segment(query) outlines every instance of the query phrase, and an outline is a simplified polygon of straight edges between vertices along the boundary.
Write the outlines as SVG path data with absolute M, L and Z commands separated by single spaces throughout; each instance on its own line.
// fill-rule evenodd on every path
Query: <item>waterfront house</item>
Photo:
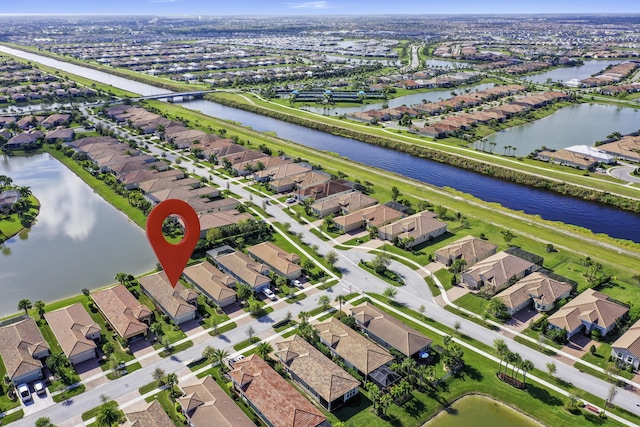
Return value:
M 405 214 L 401 212 L 384 205 L 374 205 L 343 216 L 336 217 L 334 221 L 336 228 L 346 233 L 355 230 L 363 228 L 368 228 L 373 226 L 380 227 L 405 216 Z
M 116 332 L 125 340 L 129 342 L 144 338 L 147 332 L 148 326 L 151 320 L 152 311 L 145 305 L 138 301 L 124 285 L 117 285 L 113 287 L 92 293 L 91 296 L 96 306 L 101 314 Z
M 405 218 L 402 218 L 389 224 L 379 227 L 378 232 L 380 239 L 391 241 L 398 239 L 402 241 L 407 241 L 406 247 L 412 247 L 433 239 L 446 233 L 447 229 L 447 224 L 437 219 L 437 215 L 429 211 L 423 211 Z
M 43 377 L 42 369 L 43 365 L 42 361 L 50 354 L 50 349 L 48 344 L 42 335 L 34 319 L 28 318 L 0 327 L 0 354 L 6 370 L 6 375 L 15 385 L 33 381 Z
M 10 211 L 15 203 L 20 199 L 20 195 L 18 190 L 6 190 L 0 193 L 0 211 Z
M 466 261 L 467 267 L 470 267 L 477 262 L 495 254 L 498 246 L 487 241 L 468 235 L 445 246 L 439 249 L 434 252 L 435 260 L 447 266 L 451 265 L 456 259 L 461 259 Z
M 68 142 L 73 140 L 75 133 L 73 129 L 63 128 L 58 128 L 47 133 L 44 139 L 46 143 Z
M 97 348 L 96 341 L 100 340 L 101 327 L 94 321 L 81 303 L 78 303 L 53 311 L 45 313 L 44 316 L 47 322 L 60 345 L 64 353 L 72 364 L 77 364 L 97 357 Z
M 171 285 L 164 271 L 138 278 L 142 290 L 161 310 L 165 314 L 177 325 L 195 319 L 198 294 L 194 290 L 185 287 L 179 280 L 173 288 Z
M 513 284 L 518 280 L 539 268 L 536 264 L 530 262 L 516 256 L 504 252 L 500 252 L 477 263 L 462 272 L 462 276 L 461 283 L 474 290 L 484 287 L 488 293 L 494 294 L 507 287 Z
M 591 170 L 599 163 L 598 159 L 584 154 L 563 149 L 561 150 L 544 150 L 540 151 L 535 154 L 536 159 L 537 159 L 551 163 L 555 163 L 564 166 L 569 166 L 584 170 Z
M 511 316 L 526 307 L 532 305 L 537 311 L 546 312 L 554 308 L 556 302 L 561 299 L 568 298 L 573 288 L 571 284 L 553 279 L 539 272 L 534 272 L 529 275 L 521 279 L 513 285 L 494 296 L 505 304 Z
M 208 298 L 220 307 L 224 307 L 236 302 L 236 293 L 234 289 L 236 283 L 236 279 L 229 275 L 224 273 L 208 262 L 201 263 L 184 268 L 183 277 Z
M 640 367 L 640 320 L 632 325 L 627 331 L 614 342 L 611 345 L 611 357 L 625 364 L 633 367 L 633 369 L 637 371 Z
M 300 277 L 302 273 L 302 268 L 300 265 L 300 255 L 293 253 L 288 253 L 271 242 L 265 242 L 252 246 L 247 249 L 247 253 L 259 262 L 266 264 L 273 272 L 290 280 Z

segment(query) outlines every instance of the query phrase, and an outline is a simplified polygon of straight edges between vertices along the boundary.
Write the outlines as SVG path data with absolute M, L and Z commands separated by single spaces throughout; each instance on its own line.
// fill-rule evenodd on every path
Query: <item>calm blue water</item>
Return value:
M 203 100 L 195 100 L 184 103 L 185 107 L 203 112 L 208 115 L 238 122 L 251 127 L 256 130 L 276 132 L 278 136 L 313 148 L 335 152 L 358 162 L 394 172 L 427 183 L 441 187 L 448 186 L 472 195 L 486 201 L 499 203 L 503 206 L 530 214 L 536 214 L 547 220 L 559 221 L 587 228 L 596 233 L 602 233 L 640 243 L 640 215 L 594 203 L 504 181 L 454 167 L 350 139 L 329 134 Z

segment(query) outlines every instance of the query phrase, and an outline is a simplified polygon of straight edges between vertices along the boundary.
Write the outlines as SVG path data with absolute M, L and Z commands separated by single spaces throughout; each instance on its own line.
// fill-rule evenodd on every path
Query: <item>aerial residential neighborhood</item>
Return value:
M 370 16 L 338 2 L 272 4 L 250 1 L 241 12 L 232 4 L 195 11 L 191 1 L 127 5 L 117 0 L 111 5 L 38 4 L 34 11 L 13 3 L 0 17 L 0 308 L 0 424 L 20 426 L 250 426 L 303 427 L 487 425 L 640 426 L 640 227 L 639 167 L 640 22 L 634 5 L 589 5 L 484 6 L 483 13 L 452 11 L 449 5 L 416 5 L 406 11 L 373 1 Z M 146 219 L 167 200 L 184 201 L 200 227 L 178 279 L 153 251 Z M 195 223 L 178 212 L 167 215 L 158 226 L 166 242 L 177 248 Z

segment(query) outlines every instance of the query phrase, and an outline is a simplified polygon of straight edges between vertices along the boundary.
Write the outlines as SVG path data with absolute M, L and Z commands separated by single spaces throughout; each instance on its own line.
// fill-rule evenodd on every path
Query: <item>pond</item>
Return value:
M 498 426 L 521 427 L 528 427 L 541 426 L 536 421 L 501 403 L 492 399 L 475 395 L 471 395 L 462 398 L 452 404 L 449 411 L 443 410 L 431 420 L 424 425 L 426 427 L 448 427 L 472 425 L 475 427 L 493 427 Z
M 535 83 L 545 83 L 549 79 L 554 82 L 566 82 L 573 79 L 581 80 L 598 73 L 604 69 L 609 65 L 621 63 L 623 60 L 587 60 L 582 65 L 570 67 L 562 67 L 541 73 L 525 76 L 524 79 Z
M 147 241 L 143 230 L 98 195 L 83 181 L 56 159 L 45 153 L 30 156 L 0 157 L 0 174 L 12 177 L 15 184 L 29 187 L 41 204 L 40 212 L 33 227 L 8 240 L 0 250 L 0 289 L 2 296 L 0 303 L 0 318 L 16 312 L 18 301 L 26 297 L 33 302 L 39 299 L 48 302 L 77 294 L 84 288 L 94 289 L 114 282 L 115 274 L 121 271 L 137 275 L 155 269 L 155 257 Z

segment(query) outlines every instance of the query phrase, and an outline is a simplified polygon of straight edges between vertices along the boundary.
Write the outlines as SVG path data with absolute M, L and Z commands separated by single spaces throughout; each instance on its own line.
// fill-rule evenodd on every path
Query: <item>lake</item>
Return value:
M 49 302 L 79 293 L 84 288 L 94 289 L 114 282 L 115 274 L 121 271 L 137 275 L 150 271 L 155 268 L 156 259 L 147 241 L 143 230 L 98 195 L 83 181 L 56 159 L 45 153 L 30 156 L 0 157 L 0 175 L 7 175 L 13 178 L 15 184 L 29 186 L 41 205 L 40 212 L 31 230 L 23 232 L 5 242 L 0 254 L 0 317 L 15 313 L 19 299 L 28 298 L 33 302 L 40 299 Z
M 423 426 L 428 427 L 454 427 L 472 425 L 475 427 L 493 427 L 497 426 L 520 427 L 528 427 L 541 426 L 536 421 L 497 401 L 489 398 L 475 395 L 471 395 L 462 398 L 452 404 L 449 411 L 442 411 Z
M 545 83 L 549 79 L 554 82 L 566 82 L 573 79 L 581 80 L 598 73 L 609 65 L 624 62 L 621 60 L 586 60 L 582 65 L 570 67 L 562 67 L 541 73 L 525 76 L 524 79 L 535 83 Z

